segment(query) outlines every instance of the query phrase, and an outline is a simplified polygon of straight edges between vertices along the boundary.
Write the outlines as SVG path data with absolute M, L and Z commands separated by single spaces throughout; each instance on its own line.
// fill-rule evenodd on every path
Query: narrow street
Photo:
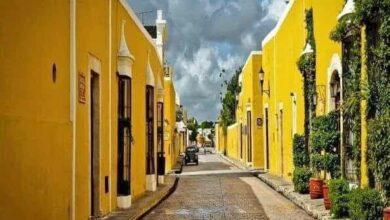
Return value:
M 194 165 L 184 166 L 176 191 L 147 215 L 144 219 L 249 219 L 313 219 L 305 213 L 305 212 L 255 177 L 249 173 L 239 169 L 226 161 L 216 154 L 209 154 L 205 155 L 199 155 L 199 166 Z

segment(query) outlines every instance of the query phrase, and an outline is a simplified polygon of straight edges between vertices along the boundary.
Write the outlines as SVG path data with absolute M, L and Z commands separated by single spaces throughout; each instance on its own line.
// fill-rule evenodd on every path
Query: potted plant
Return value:
M 336 153 L 326 153 L 322 156 L 324 171 L 324 175 L 326 180 L 337 177 L 336 174 L 338 168 L 337 164 L 339 164 L 339 157 Z M 329 188 L 327 184 L 327 181 L 324 181 L 324 183 L 322 187 L 323 192 L 324 204 L 325 207 L 328 211 L 331 207 L 331 201 L 329 195 Z
M 321 177 L 321 171 L 323 170 L 323 166 L 322 155 L 318 153 L 314 153 L 311 157 L 311 161 L 314 173 L 315 174 L 314 177 L 310 178 L 309 186 L 310 196 L 311 199 L 315 199 L 322 198 L 323 196 L 323 188 L 322 190 L 323 185 L 323 181 Z
M 312 167 L 315 171 L 317 177 L 310 179 L 310 192 L 312 199 L 320 198 L 324 197 L 324 204 L 327 209 L 330 209 L 331 204 L 329 198 L 329 189 L 325 183 L 324 183 L 323 179 L 327 180 L 335 176 L 339 168 L 339 159 L 338 150 L 340 134 L 338 128 L 338 112 L 330 112 L 329 114 L 321 116 L 314 118 L 312 126 L 312 130 L 310 140 L 311 145 L 312 149 L 312 155 L 311 159 Z M 320 175 L 323 171 L 323 176 Z

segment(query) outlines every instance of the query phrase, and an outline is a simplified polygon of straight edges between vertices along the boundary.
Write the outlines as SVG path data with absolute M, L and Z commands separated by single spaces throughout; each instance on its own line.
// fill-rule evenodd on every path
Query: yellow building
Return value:
M 177 108 L 176 101 L 176 93 L 175 88 L 173 82 L 173 76 L 174 72 L 172 67 L 165 67 L 164 86 L 165 93 L 164 94 L 165 98 L 164 99 L 165 106 L 164 113 L 164 143 L 166 163 L 165 164 L 166 168 L 165 171 L 166 173 L 170 172 L 177 161 L 177 157 L 180 151 L 180 145 L 179 141 L 180 139 L 177 127 L 176 120 L 176 112 Z
M 266 162 L 270 173 L 281 176 L 290 181 L 293 169 L 292 158 L 292 138 L 295 133 L 304 134 L 304 115 L 303 78 L 297 67 L 297 61 L 304 51 L 315 52 L 316 64 L 315 72 L 316 88 L 315 106 L 317 115 L 322 115 L 334 110 L 339 110 L 343 103 L 343 70 L 347 67 L 343 67 L 342 44 L 330 40 L 330 35 L 340 19 L 349 14 L 354 12 L 353 1 L 349 0 L 346 4 L 341 0 L 334 0 L 327 2 L 316 0 L 308 0 L 304 1 L 290 1 L 284 13 L 276 26 L 262 42 L 263 50 L 263 67 L 264 73 L 263 88 L 263 97 L 265 128 L 264 134 L 266 151 L 268 152 Z M 358 182 L 367 186 L 367 164 L 365 159 L 366 145 L 366 124 L 364 114 L 365 103 L 362 107 L 361 144 L 361 162 L 360 179 L 355 179 L 358 177 L 352 160 L 344 153 L 348 140 L 343 140 L 348 132 L 342 122 L 340 127 L 341 137 L 341 165 L 341 171 L 346 178 L 352 182 Z M 315 51 L 306 45 L 306 37 L 305 10 L 312 8 L 313 14 L 313 24 L 315 47 Z M 342 113 L 339 121 L 344 121 Z M 364 73 L 364 63 L 361 71 Z M 364 44 L 361 45 L 364 53 Z M 364 34 L 362 38 L 364 43 Z
M 226 136 L 225 132 L 219 122 L 216 122 L 215 125 L 215 144 L 217 153 L 221 154 L 226 155 L 226 144 L 227 144 L 226 140 Z
M 292 138 L 295 133 L 304 134 L 304 115 L 303 78 L 297 67 L 297 62 L 303 51 L 306 41 L 306 37 L 305 10 L 313 8 L 313 17 L 314 35 L 316 46 L 316 66 L 317 114 L 324 114 L 332 110 L 330 87 L 331 73 L 340 69 L 340 46 L 330 40 L 329 36 L 331 31 L 335 26 L 337 22 L 337 17 L 343 5 L 343 1 L 339 0 L 335 0 L 330 3 L 316 0 L 295 1 L 291 0 L 276 26 L 262 42 L 263 50 L 264 88 L 263 99 L 265 123 L 265 148 L 269 150 L 267 161 L 269 171 L 274 174 L 282 176 L 290 181 L 293 169 L 292 158 Z
M 1 51 L 0 57 L 0 166 L 3 177 L 0 183 L 0 219 L 87 219 L 91 216 L 103 216 L 119 208 L 126 208 L 147 190 L 155 190 L 157 181 L 157 152 L 161 152 L 161 144 L 173 139 L 172 135 L 162 142 L 161 125 L 162 112 L 160 107 L 166 96 L 161 94 L 166 81 L 163 75 L 164 45 L 166 37 L 166 24 L 159 10 L 156 22 L 157 36 L 153 39 L 124 0 L 96 1 L 92 0 L 55 2 L 47 1 L 25 1 L 0 2 L 1 21 L 0 38 Z M 33 22 L 21 19 L 20 15 L 33 18 Z M 162 148 L 168 150 L 167 144 Z
M 216 131 L 217 147 L 219 152 L 222 153 L 226 152 L 227 156 L 240 162 L 245 166 L 257 169 L 264 169 L 264 160 L 263 135 L 262 102 L 260 88 L 259 73 L 261 68 L 262 56 L 260 51 L 253 51 L 248 58 L 239 77 L 239 85 L 241 90 L 237 98 L 236 119 L 236 123 L 227 128 L 226 134 L 218 124 L 215 129 Z

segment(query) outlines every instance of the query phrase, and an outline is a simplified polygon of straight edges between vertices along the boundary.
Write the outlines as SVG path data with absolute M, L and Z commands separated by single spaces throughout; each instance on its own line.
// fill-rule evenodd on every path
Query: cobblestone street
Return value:
M 167 199 L 160 204 L 143 219 L 249 219 L 312 219 L 306 213 L 252 175 L 237 168 L 226 162 L 217 155 L 213 154 L 207 155 L 199 155 L 199 166 L 185 166 L 176 191 Z

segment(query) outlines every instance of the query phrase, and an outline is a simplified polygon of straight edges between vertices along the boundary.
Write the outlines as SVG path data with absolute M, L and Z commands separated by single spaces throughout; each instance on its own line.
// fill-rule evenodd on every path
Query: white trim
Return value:
M 127 46 L 125 34 L 125 20 L 122 20 L 121 29 L 121 34 L 118 52 L 117 57 L 118 55 L 117 66 L 117 70 L 119 75 L 126 76 L 132 78 L 132 66 L 134 62 L 135 58 L 134 57 L 129 50 Z
M 156 46 L 155 42 L 151 37 L 143 25 L 140 21 L 137 16 L 129 5 L 126 0 L 119 0 L 119 1 L 128 13 L 131 18 L 135 23 L 138 28 L 143 34 L 146 39 L 147 39 L 154 49 L 156 53 L 159 58 L 160 65 L 163 66 L 163 63 L 162 58 L 159 53 Z
M 93 55 L 91 54 L 89 54 L 88 57 L 89 62 L 88 67 L 89 71 L 91 70 L 93 71 L 100 76 L 101 74 L 101 61 Z
M 131 207 L 132 201 L 132 196 L 130 195 L 126 196 L 117 196 L 117 204 L 118 208 L 122 209 L 126 209 Z
M 338 71 L 338 72 L 340 79 L 340 104 L 342 107 L 343 103 L 343 77 L 341 60 L 340 56 L 336 53 L 332 56 L 330 67 L 329 65 L 328 72 L 326 89 L 327 91 L 327 102 L 328 100 L 327 107 L 327 112 L 329 112 L 334 109 L 331 109 L 331 102 L 330 85 L 332 77 L 334 71 Z M 343 146 L 343 123 L 340 123 L 340 134 L 341 132 L 340 139 L 340 143 L 341 149 L 340 147 L 341 155 L 345 154 L 344 153 Z M 343 122 L 343 114 L 341 110 L 340 113 L 340 121 Z M 343 163 L 343 159 L 341 159 L 340 163 Z
M 327 112 L 331 112 L 329 111 L 333 110 L 331 104 L 331 96 L 330 87 L 332 76 L 334 71 L 337 71 L 339 75 L 340 79 L 340 102 L 342 102 L 342 66 L 340 57 L 336 52 L 332 57 L 331 62 L 328 68 L 327 73 L 327 83 L 326 87 L 327 101 Z
M 146 70 L 146 85 L 155 86 L 155 83 L 154 74 L 150 64 L 149 55 L 148 53 L 148 60 Z
M 258 55 L 262 55 L 262 51 L 251 51 L 248 57 L 247 58 L 244 66 L 243 69 L 247 66 L 249 61 L 253 56 Z
M 102 137 L 101 133 L 102 129 L 102 122 L 101 124 L 102 116 L 102 89 L 101 66 L 101 62 L 98 58 L 91 54 L 88 54 L 88 71 L 87 75 L 88 83 L 88 88 L 87 97 L 89 97 L 87 101 L 88 107 L 88 122 L 89 156 L 89 164 L 88 162 L 89 168 L 88 167 L 89 174 L 88 178 L 89 188 L 89 200 L 91 205 L 95 201 L 92 201 L 91 193 L 94 189 L 90 188 L 92 184 L 91 183 L 92 179 L 91 178 L 91 163 L 93 163 L 93 159 L 91 156 L 91 151 L 93 151 L 92 147 L 91 130 L 91 124 L 92 126 L 91 117 L 91 109 L 92 105 L 91 100 L 91 78 L 92 80 L 91 70 L 99 76 L 99 110 L 99 142 L 99 177 L 98 186 L 101 190 L 101 177 L 102 173 L 101 170 L 102 146 Z M 101 200 L 102 197 L 99 190 L 99 213 L 101 210 L 102 205 Z M 90 209 L 90 214 L 92 211 Z
M 157 187 L 156 176 L 155 174 L 149 174 L 151 175 L 146 175 L 146 190 L 148 191 L 152 191 L 152 192 L 156 191 Z
M 109 61 L 108 65 L 109 69 L 108 77 L 109 89 L 109 97 L 108 95 L 109 103 L 109 114 L 108 118 L 109 122 L 109 207 L 110 213 L 112 210 L 112 117 L 112 98 L 111 100 L 112 92 L 112 84 L 111 86 L 112 81 L 111 77 L 112 71 L 112 23 L 112 0 L 109 0 L 109 30 L 108 36 L 109 40 L 109 50 L 108 48 L 109 56 Z
M 292 107 L 292 135 L 294 136 L 297 132 L 297 97 L 296 93 L 293 93 L 293 96 L 291 97 Z
M 342 19 L 345 16 L 349 14 L 355 13 L 355 4 L 354 0 L 348 0 L 344 6 L 341 12 L 337 17 L 338 20 Z
M 283 13 L 279 19 L 277 24 L 271 32 L 266 36 L 262 42 L 262 48 L 274 37 L 279 30 L 284 21 L 289 13 L 295 1 L 296 0 L 290 0 L 288 4 Z
M 74 220 L 76 219 L 76 127 L 76 81 L 77 77 L 76 76 L 77 72 L 76 65 L 76 0 L 70 0 L 70 42 L 70 120 L 72 123 L 72 187 L 71 194 L 72 192 L 71 201 L 71 219 Z
M 251 111 L 251 103 L 246 103 L 246 111 Z
M 158 183 L 160 184 L 164 184 L 165 180 L 165 176 L 163 175 L 158 175 Z
M 283 109 L 283 102 L 279 102 L 278 105 L 278 109 L 279 111 Z

